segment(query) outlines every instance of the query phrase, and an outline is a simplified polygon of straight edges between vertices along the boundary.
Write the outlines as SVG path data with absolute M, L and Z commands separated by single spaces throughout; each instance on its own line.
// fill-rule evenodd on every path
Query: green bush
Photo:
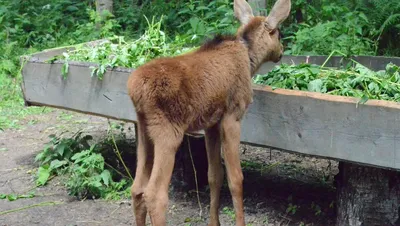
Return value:
M 400 2 L 396 0 L 356 0 L 352 1 L 336 0 L 308 1 L 304 0 L 296 0 L 292 2 L 292 9 L 290 17 L 285 22 L 282 30 L 287 38 L 287 54 L 325 54 L 337 49 L 350 55 L 385 55 L 400 56 L 400 42 L 397 41 L 400 34 Z
M 378 32 L 376 37 L 378 44 L 376 47 L 376 55 L 389 55 L 400 56 L 400 44 L 399 40 L 400 32 L 400 1 L 394 0 L 357 0 L 357 9 L 366 14 L 369 18 L 372 24 Z
M 163 18 L 162 29 L 168 36 L 172 37 L 178 35 L 185 39 L 187 43 L 198 44 L 206 38 L 215 33 L 229 33 L 234 32 L 238 25 L 233 15 L 233 1 L 227 0 L 195 0 L 181 1 L 177 0 L 173 1 L 155 0 L 151 1 L 136 1 L 122 0 L 114 2 L 115 18 L 124 31 L 121 35 L 127 36 L 129 34 L 125 31 L 137 31 L 141 35 L 147 28 L 147 24 L 143 17 L 154 18 L 157 22 Z
M 92 5 L 94 1 L 64 0 L 51 1 L 43 0 L 30 1 L 22 0 L 0 0 L 1 9 L 0 10 L 0 26 L 5 29 L 1 32 L 3 36 L 5 35 L 7 40 L 17 41 L 21 47 L 59 45 L 68 34 L 79 24 L 85 23 L 89 20 L 88 16 L 85 12 L 86 8 Z
M 345 53 L 348 55 L 374 55 L 374 42 L 370 39 L 364 37 L 364 28 L 368 22 L 367 18 L 364 16 L 357 16 L 353 13 L 349 13 L 344 16 L 346 23 L 335 21 L 331 21 L 322 23 L 318 23 L 314 26 L 310 26 L 306 24 L 300 26 L 300 28 L 294 35 L 285 53 L 292 55 L 299 55 L 303 54 L 312 55 L 329 55 L 332 51 L 337 50 Z
M 81 131 L 68 138 L 57 137 L 53 135 L 50 136 L 51 140 L 39 154 L 35 157 L 35 161 L 39 163 L 39 167 L 36 182 L 40 186 L 45 185 L 53 175 L 59 175 L 64 176 L 64 182 L 69 194 L 81 198 L 100 198 L 117 199 L 124 195 L 129 195 L 129 185 L 132 181 L 120 177 L 121 172 L 118 171 L 113 167 L 105 162 L 101 148 L 102 144 L 88 144 L 92 139 L 90 135 L 82 136 Z
M 310 6 L 304 22 L 298 25 L 298 30 L 288 37 L 289 43 L 285 54 L 300 55 L 329 55 L 332 51 L 337 50 L 348 55 L 374 55 L 374 45 L 375 43 L 371 37 L 376 33 L 369 20 L 364 13 L 355 11 L 355 12 L 344 6 L 338 6 L 334 4 L 323 5 L 320 11 Z

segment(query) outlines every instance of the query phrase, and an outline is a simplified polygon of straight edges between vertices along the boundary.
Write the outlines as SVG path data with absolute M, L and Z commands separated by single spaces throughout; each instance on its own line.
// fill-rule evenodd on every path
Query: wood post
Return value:
M 358 165 L 353 163 L 339 162 L 339 173 L 336 177 L 337 187 L 337 226 L 358 226 L 381 225 L 400 225 L 399 211 L 400 203 L 400 173 L 395 171 Z
M 171 182 L 174 186 L 175 189 L 184 190 L 196 190 L 196 176 L 197 178 L 197 183 L 199 190 L 203 188 L 208 184 L 207 174 L 208 168 L 208 164 L 205 144 L 205 140 L 203 136 L 196 137 L 190 136 L 185 135 L 184 139 L 176 155 L 174 171 L 173 177 Z M 197 171 L 195 176 L 194 168 Z

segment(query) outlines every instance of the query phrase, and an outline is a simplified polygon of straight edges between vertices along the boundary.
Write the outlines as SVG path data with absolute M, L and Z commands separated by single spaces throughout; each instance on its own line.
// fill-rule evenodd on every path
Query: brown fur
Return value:
M 199 51 L 204 51 L 211 50 L 217 47 L 225 41 L 232 41 L 236 40 L 236 36 L 232 35 L 225 35 L 217 34 L 214 38 L 204 43 L 199 49 Z
M 279 41 L 279 32 L 274 32 L 266 25 L 266 17 L 253 17 L 249 23 L 242 26 L 238 31 L 236 36 L 219 36 L 201 46 L 198 50 L 177 57 L 156 59 L 140 67 L 132 73 L 127 84 L 129 94 L 135 107 L 138 118 L 138 162 L 135 180 L 132 189 L 132 195 L 137 226 L 145 225 L 146 212 L 150 213 L 152 225 L 165 225 L 166 219 L 165 213 L 168 202 L 168 188 L 175 159 L 175 154 L 186 132 L 205 130 L 209 170 L 208 174 L 211 193 L 210 220 L 210 225 L 219 225 L 218 213 L 219 201 L 219 191 L 222 185 L 223 175 L 220 152 L 222 147 L 227 169 L 228 180 L 235 209 L 237 225 L 244 225 L 242 186 L 243 176 L 240 167 L 240 161 L 238 153 L 240 141 L 240 122 L 248 106 L 252 101 L 251 77 L 262 63 L 270 60 L 277 62 L 282 56 L 282 46 Z M 248 4 L 242 0 L 238 0 L 238 4 Z

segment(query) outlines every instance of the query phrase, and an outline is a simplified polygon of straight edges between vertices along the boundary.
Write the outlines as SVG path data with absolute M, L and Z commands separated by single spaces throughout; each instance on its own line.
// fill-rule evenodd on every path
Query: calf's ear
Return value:
M 234 0 L 234 10 L 235 16 L 241 23 L 243 25 L 247 24 L 254 16 L 253 13 L 251 6 L 244 0 Z
M 267 22 L 268 26 L 271 30 L 275 30 L 284 20 L 286 20 L 290 13 L 291 7 L 291 0 L 278 0 L 273 7 L 270 13 L 267 18 Z

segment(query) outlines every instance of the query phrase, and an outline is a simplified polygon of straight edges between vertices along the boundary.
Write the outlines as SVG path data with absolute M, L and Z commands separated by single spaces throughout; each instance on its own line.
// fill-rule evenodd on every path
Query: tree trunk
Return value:
M 208 168 L 208 164 L 204 137 L 194 137 L 185 135 L 184 139 L 176 155 L 175 165 L 174 170 L 174 174 L 171 182 L 174 186 L 175 189 L 184 190 L 192 190 L 196 189 L 196 176 L 197 178 L 197 183 L 199 190 L 203 188 L 208 184 L 207 173 Z M 196 171 L 196 175 L 195 177 L 194 168 Z
M 96 10 L 99 15 L 102 15 L 102 12 L 105 10 L 110 11 L 108 12 L 113 13 L 113 0 L 96 0 Z
M 103 13 L 106 9 L 109 13 L 113 13 L 113 0 L 96 0 L 96 11 L 97 13 L 102 19 L 103 20 L 108 17 Z M 97 22 L 96 25 L 96 29 L 98 30 L 102 27 L 101 22 Z
M 358 165 L 350 163 L 339 162 L 339 173 L 336 177 L 337 187 L 337 220 L 336 225 L 341 226 L 354 226 L 387 225 L 400 225 L 399 215 L 400 199 L 400 172 Z

